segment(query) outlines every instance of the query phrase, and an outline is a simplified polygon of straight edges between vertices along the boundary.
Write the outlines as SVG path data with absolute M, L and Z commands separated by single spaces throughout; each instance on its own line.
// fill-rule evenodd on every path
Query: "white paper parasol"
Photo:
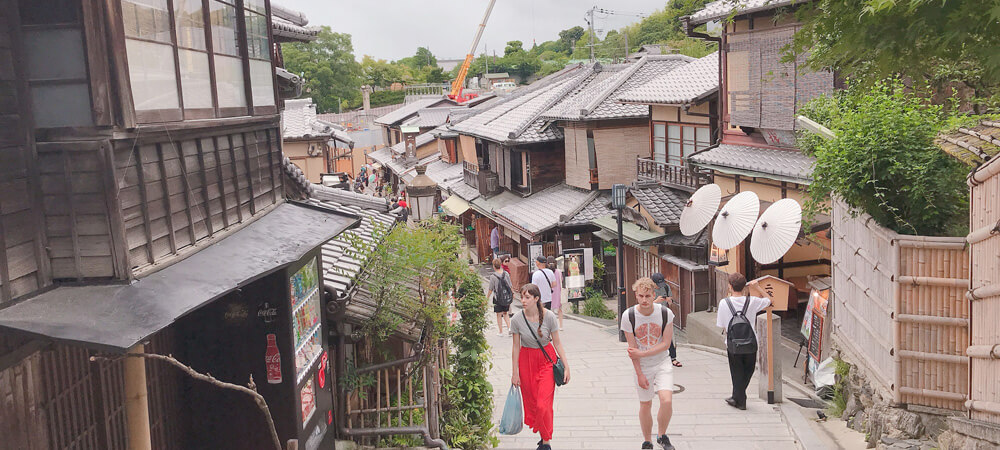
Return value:
M 697 234 L 705 228 L 715 215 L 719 208 L 721 200 L 721 188 L 716 184 L 708 184 L 700 188 L 691 196 L 683 210 L 680 217 L 680 231 L 686 236 L 691 236 Z
M 795 200 L 786 198 L 778 201 L 771 205 L 760 217 L 754 227 L 750 245 L 751 253 L 754 259 L 761 264 L 769 264 L 778 260 L 791 248 L 798 236 L 801 226 L 801 207 Z
M 757 195 L 751 191 L 744 191 L 731 198 L 722 209 L 716 219 L 712 234 L 713 244 L 723 250 L 727 250 L 737 246 L 749 234 L 757 220 L 759 214 L 760 204 Z

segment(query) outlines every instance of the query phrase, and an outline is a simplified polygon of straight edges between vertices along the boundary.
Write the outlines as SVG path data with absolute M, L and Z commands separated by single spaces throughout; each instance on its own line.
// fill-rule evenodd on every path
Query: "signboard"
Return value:
M 404 134 L 405 144 L 405 153 L 406 157 L 411 159 L 416 158 L 416 134 Z
M 755 280 L 768 296 L 772 302 L 774 311 L 787 311 L 788 307 L 790 293 L 794 291 L 794 285 L 789 282 L 773 276 L 767 275 Z
M 584 249 L 572 249 L 564 252 L 564 277 L 567 290 L 567 300 L 577 300 L 585 297 L 584 291 L 586 279 L 586 266 L 585 253 Z
M 814 311 L 811 322 L 810 334 L 808 344 L 808 353 L 813 360 L 820 361 L 821 352 L 822 336 L 825 316 Z
M 712 244 L 710 255 L 709 264 L 715 266 L 724 266 L 728 265 L 728 250 L 723 250 Z
M 544 244 L 541 242 L 532 242 L 528 244 L 528 251 L 530 272 L 535 272 L 535 263 L 538 256 L 544 256 Z

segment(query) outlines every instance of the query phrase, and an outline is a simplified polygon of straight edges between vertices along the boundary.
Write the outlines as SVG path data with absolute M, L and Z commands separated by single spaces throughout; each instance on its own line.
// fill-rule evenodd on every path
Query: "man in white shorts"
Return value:
M 672 322 L 675 317 L 670 309 L 653 301 L 656 284 L 647 276 L 636 281 L 632 287 L 637 300 L 637 305 L 625 311 L 622 316 L 620 328 L 624 333 L 628 342 L 628 356 L 632 361 L 636 374 L 637 391 L 640 403 L 639 416 L 644 440 L 641 449 L 654 449 L 651 437 L 653 420 L 651 410 L 654 397 L 659 398 L 659 407 L 657 417 L 658 432 L 656 442 L 665 450 L 674 450 L 666 433 L 672 413 L 673 368 L 668 352 L 673 336 Z

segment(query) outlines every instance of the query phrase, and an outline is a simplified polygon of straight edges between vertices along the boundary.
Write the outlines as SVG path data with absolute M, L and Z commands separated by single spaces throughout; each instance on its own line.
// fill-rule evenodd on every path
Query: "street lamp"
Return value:
M 419 221 L 431 218 L 435 210 L 434 206 L 435 198 L 437 191 L 437 184 L 425 174 L 426 170 L 426 165 L 418 165 L 416 168 L 417 176 L 412 180 L 407 188 L 407 192 L 412 204 L 414 220 Z
M 626 300 L 623 245 L 623 232 L 622 211 L 626 206 L 626 195 L 627 189 L 624 184 L 614 184 L 612 188 L 612 206 L 617 210 L 617 220 L 618 238 L 616 254 L 617 254 L 618 276 L 618 317 L 621 317 L 627 307 Z M 626 342 L 624 332 L 620 330 L 619 335 L 620 342 Z

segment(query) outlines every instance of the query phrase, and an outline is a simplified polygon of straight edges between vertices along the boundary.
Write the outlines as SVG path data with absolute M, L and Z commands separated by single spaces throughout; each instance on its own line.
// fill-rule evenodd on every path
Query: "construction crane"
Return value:
M 468 70 L 474 58 L 474 55 L 488 19 L 495 4 L 496 0 L 490 0 L 489 4 L 483 17 L 479 25 L 473 42 L 470 50 L 461 66 L 456 78 L 453 83 L 449 97 L 459 102 L 463 102 L 475 96 L 464 97 L 463 92 L 463 86 L 465 82 Z

